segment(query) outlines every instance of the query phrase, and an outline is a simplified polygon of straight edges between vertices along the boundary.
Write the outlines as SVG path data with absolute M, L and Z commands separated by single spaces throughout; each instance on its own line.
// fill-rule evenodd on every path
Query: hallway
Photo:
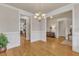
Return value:
M 0 55 L 4 56 L 2 55 L 15 56 L 79 56 L 79 53 L 78 53 L 71 51 L 71 46 L 62 45 L 61 42 L 65 39 L 61 38 L 59 39 L 53 38 L 49 38 L 48 37 L 47 42 L 38 41 L 36 42 L 31 43 L 28 41 L 26 41 L 24 37 L 21 37 L 22 42 L 21 40 L 21 46 L 11 49 L 10 49 L 5 53 L 0 54 Z

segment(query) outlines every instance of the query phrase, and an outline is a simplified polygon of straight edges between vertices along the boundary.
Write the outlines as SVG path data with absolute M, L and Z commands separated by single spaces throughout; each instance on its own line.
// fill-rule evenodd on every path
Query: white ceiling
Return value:
M 41 11 L 39 12 L 47 13 L 51 11 L 61 7 L 67 5 L 69 3 L 8 3 L 9 5 L 22 9 L 32 13 L 35 13 Z

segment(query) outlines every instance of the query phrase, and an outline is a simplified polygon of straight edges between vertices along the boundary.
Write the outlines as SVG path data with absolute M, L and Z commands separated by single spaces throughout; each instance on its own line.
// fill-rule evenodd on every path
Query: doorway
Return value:
M 22 37 L 26 38 L 26 20 L 22 18 L 20 20 L 20 36 L 24 36 Z
M 28 17 L 25 15 L 20 15 L 20 37 L 21 45 L 24 45 L 24 43 L 27 44 L 25 43 L 30 42 L 30 22 L 29 17 Z
M 70 46 L 72 46 L 72 11 L 67 11 L 69 12 L 65 12 L 57 15 L 53 15 L 52 17 L 48 17 L 47 20 L 47 29 L 46 27 L 48 33 L 49 32 L 48 34 L 47 32 L 47 35 L 51 33 L 53 36 L 52 31 L 55 35 L 55 39 L 58 39 L 55 41 L 59 40 L 60 42 L 60 44 Z M 55 24 L 55 25 L 54 26 L 54 24 Z M 53 29 L 55 30 L 52 30 Z
M 62 19 L 60 19 L 56 22 L 58 22 L 58 38 L 64 38 L 65 40 L 66 36 L 65 37 L 66 33 L 66 19 L 64 18 Z

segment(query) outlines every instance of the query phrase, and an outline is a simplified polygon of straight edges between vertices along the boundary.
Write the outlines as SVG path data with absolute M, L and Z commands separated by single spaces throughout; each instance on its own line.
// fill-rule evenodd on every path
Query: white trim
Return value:
M 32 21 L 33 17 L 32 19 L 33 16 L 31 16 L 30 19 L 30 40 L 32 43 L 32 37 L 31 39 L 32 35 Z
M 13 32 L 9 33 L 11 32 L 7 33 L 9 32 L 5 33 L 8 38 L 9 42 L 7 46 L 7 49 L 14 48 L 20 46 L 20 41 L 19 32 Z
M 21 19 L 20 14 L 18 14 L 19 18 L 19 33 L 20 33 L 20 17 Z M 21 39 L 20 34 L 19 34 L 20 41 L 21 43 Z
M 45 40 L 42 40 L 46 42 L 47 38 L 47 32 L 46 34 L 47 30 L 47 18 L 45 18 Z
M 72 9 L 72 50 L 74 51 L 74 50 L 76 50 L 76 48 L 75 49 L 73 44 L 73 40 L 74 40 L 74 35 L 73 35 L 74 34 L 74 28 L 76 28 L 74 27 L 74 20 L 76 19 L 74 18 L 74 8 Z M 73 6 L 74 7 L 74 6 Z
M 73 6 L 73 4 L 69 4 L 67 5 L 62 7 L 52 11 L 48 13 L 47 12 L 47 17 L 59 14 L 65 12 L 72 10 Z
M 43 39 L 40 41 L 47 42 L 47 40 Z
M 66 26 L 66 22 L 67 18 L 61 18 L 57 20 L 57 28 L 58 26 L 57 31 L 57 38 L 59 38 L 59 26 L 58 28 L 59 22 L 64 21 L 65 22 L 65 26 Z M 66 35 L 67 31 L 66 33 L 66 28 L 65 31 L 65 40 L 67 38 Z
M 11 6 L 7 4 L 1 3 L 0 5 L 10 8 L 16 10 L 21 14 L 27 15 L 28 16 L 32 16 L 33 14 L 24 10 Z
M 64 21 L 67 19 L 65 18 L 61 18 L 57 20 L 57 22 Z
M 0 32 L 1 33 L 5 33 L 3 34 L 10 33 L 19 33 L 19 31 L 14 31 L 16 32 Z
M 30 20 L 29 17 L 24 15 L 24 17 L 26 17 L 26 19 L 24 18 L 21 15 L 23 15 L 23 14 L 19 14 L 19 32 L 20 32 L 20 23 L 22 22 L 20 21 L 22 17 L 23 19 L 25 19 L 25 21 L 27 22 L 26 20 L 28 19 L 28 20 Z M 27 37 L 27 31 L 26 31 L 26 40 L 30 40 L 30 38 L 29 37 Z M 21 40 L 21 37 L 20 37 Z M 29 27 L 31 27 L 29 26 Z M 29 33 L 28 34 L 29 35 Z M 30 21 L 29 21 L 30 22 Z M 29 31 L 30 32 L 30 31 Z
M 78 45 L 79 41 L 78 39 L 79 39 L 78 35 L 79 36 L 78 32 L 75 31 L 75 22 L 76 24 L 75 20 L 78 20 L 77 18 L 75 19 L 76 15 L 75 17 L 75 10 L 76 12 L 75 7 L 78 5 L 79 7 L 79 4 L 76 4 L 73 6 L 72 13 L 72 18 L 73 16 L 72 21 L 72 50 L 76 52 L 79 52 L 79 43 Z M 78 11 L 78 13 L 79 13 L 79 12 Z M 77 17 L 78 17 L 78 16 L 77 15 Z

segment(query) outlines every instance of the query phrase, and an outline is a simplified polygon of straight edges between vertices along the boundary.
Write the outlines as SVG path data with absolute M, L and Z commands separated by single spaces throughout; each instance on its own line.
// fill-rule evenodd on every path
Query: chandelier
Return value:
M 43 19 L 45 19 L 46 14 L 39 12 L 37 13 L 35 13 L 34 18 L 40 21 Z

